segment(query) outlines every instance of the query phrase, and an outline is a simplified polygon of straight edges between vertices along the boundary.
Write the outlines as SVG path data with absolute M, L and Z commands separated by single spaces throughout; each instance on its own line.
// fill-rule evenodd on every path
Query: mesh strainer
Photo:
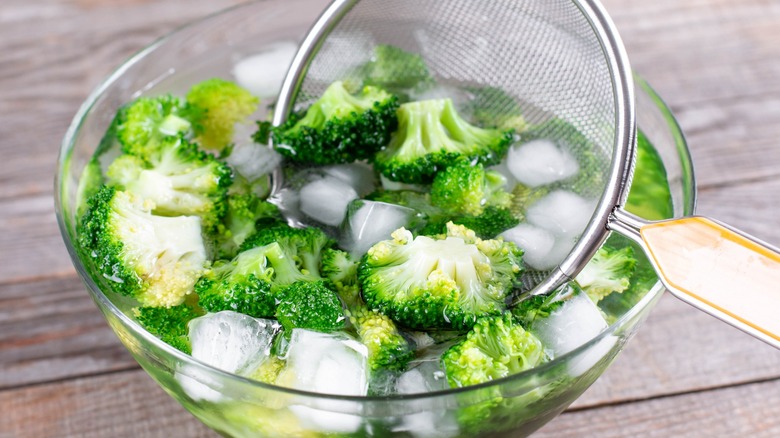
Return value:
M 325 10 L 300 47 L 282 87 L 272 123 L 280 126 L 291 111 L 320 95 L 330 83 L 339 80 L 359 80 L 354 67 L 370 59 L 373 47 L 386 43 L 422 55 L 437 82 L 455 90 L 494 86 L 515 98 L 529 124 L 549 127 L 541 135 L 559 144 L 566 144 L 574 155 L 588 155 L 586 174 L 593 175 L 588 184 L 575 187 L 578 194 L 596 200 L 593 215 L 568 256 L 553 271 L 523 279 L 530 294 L 549 293 L 577 275 L 613 229 L 644 246 L 666 286 L 678 297 L 780 348 L 780 287 L 780 257 L 775 250 L 712 220 L 696 217 L 652 224 L 621 210 L 630 187 L 635 149 L 635 124 L 632 81 L 628 60 L 615 28 L 599 3 L 592 0 L 497 0 L 478 2 L 463 0 L 336 0 Z M 506 101 L 498 99 L 481 103 L 499 111 Z M 552 119 L 566 122 L 544 124 Z

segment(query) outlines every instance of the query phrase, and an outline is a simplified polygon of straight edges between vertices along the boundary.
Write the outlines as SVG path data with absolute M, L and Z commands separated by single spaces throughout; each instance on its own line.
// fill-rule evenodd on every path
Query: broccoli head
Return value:
M 453 387 L 461 387 L 479 384 L 511 375 L 534 367 L 541 363 L 545 357 L 541 341 L 514 321 L 509 313 L 501 315 L 480 318 L 462 341 L 449 348 L 442 356 L 442 367 L 445 371 L 449 385 Z
M 357 277 L 357 270 L 359 261 L 354 259 L 349 253 L 335 248 L 329 248 L 322 251 L 321 270 L 322 276 L 328 279 L 335 288 L 341 298 L 350 309 L 361 303 L 360 292 Z
M 467 110 L 471 111 L 473 121 L 481 126 L 495 127 L 501 129 L 512 129 L 517 133 L 521 133 L 527 128 L 527 124 L 522 114 L 522 109 L 516 99 L 508 94 L 505 90 L 495 87 L 475 87 L 467 89 L 473 97 L 468 104 Z
M 489 239 L 494 238 L 503 232 L 519 224 L 520 222 L 509 209 L 492 206 L 487 206 L 482 213 L 477 216 L 467 215 L 456 215 L 442 220 L 434 221 L 430 221 L 418 232 L 425 235 L 440 234 L 446 232 L 446 223 L 450 221 L 458 225 L 462 225 L 469 229 L 474 231 L 477 236 L 483 239 Z
M 109 167 L 107 172 L 108 182 L 120 186 L 144 200 L 151 203 L 154 214 L 166 216 L 187 215 L 196 215 L 202 217 L 204 229 L 211 231 L 217 227 L 226 210 L 225 195 L 232 182 L 232 172 L 230 168 L 211 155 L 204 152 L 180 136 L 170 136 L 160 142 L 156 151 L 148 154 L 146 159 L 126 154 L 115 159 Z
M 499 240 L 481 240 L 471 231 L 462 226 L 448 223 L 446 234 L 433 237 L 423 236 L 413 237 L 412 233 L 401 227 L 392 234 L 393 239 L 380 242 L 372 247 L 363 258 L 358 269 L 358 275 L 365 301 L 370 309 L 384 314 L 406 326 L 417 329 L 449 328 L 464 329 L 471 327 L 479 316 L 501 313 L 505 309 L 504 300 L 513 287 L 520 272 L 522 251 L 512 243 Z
M 418 54 L 408 52 L 398 47 L 390 45 L 377 45 L 370 60 L 359 68 L 358 74 L 362 77 L 365 84 L 378 86 L 397 94 L 406 94 L 414 90 L 422 88 L 433 83 L 433 78 L 423 58 Z
M 504 176 L 494 171 L 486 171 L 481 163 L 474 163 L 465 157 L 462 157 L 434 177 L 431 189 L 431 200 L 434 205 L 453 213 L 478 216 L 489 206 L 507 209 L 511 206 L 512 198 L 511 194 L 503 190 L 506 180 Z
M 227 208 L 226 213 L 219 226 L 217 250 L 218 256 L 222 258 L 231 258 L 236 255 L 238 249 L 247 237 L 255 233 L 257 229 L 262 228 L 257 226 L 259 220 L 261 225 L 267 223 L 275 224 L 283 219 L 277 206 L 261 199 L 253 193 L 232 193 L 227 196 Z
M 613 292 L 621 293 L 630 286 L 630 279 L 634 272 L 637 261 L 632 246 L 617 248 L 602 246 L 588 262 L 575 279 L 592 301 L 598 302 Z
M 190 118 L 193 122 L 193 129 L 197 140 L 205 149 L 223 150 L 232 143 L 235 124 L 243 122 L 258 109 L 259 100 L 248 91 L 232 82 L 217 78 L 213 78 L 194 85 L 189 91 L 186 97 Z
M 404 371 L 407 365 L 414 357 L 414 353 L 406 339 L 402 336 L 394 322 L 388 317 L 378 312 L 370 310 L 363 305 L 359 305 L 349 310 L 350 320 L 356 329 L 359 339 L 368 349 L 368 363 L 372 370 L 381 369 L 395 371 Z
M 453 164 L 459 157 L 465 157 L 471 161 L 489 165 L 498 163 L 506 152 L 513 138 L 511 130 L 483 129 L 469 124 L 458 114 L 450 98 L 404 103 L 398 110 L 398 129 L 393 135 L 388 146 L 375 156 L 375 168 L 390 180 L 408 183 L 429 183 L 438 172 Z
M 317 281 L 319 277 L 316 272 L 312 273 L 302 268 L 296 260 L 296 256 L 284 250 L 289 245 L 271 242 L 264 245 L 253 246 L 240 252 L 232 261 L 219 261 L 195 284 L 195 290 L 200 298 L 200 306 L 212 313 L 223 310 L 232 310 L 257 318 L 269 318 L 275 315 L 281 292 L 294 283 L 300 281 Z
M 244 241 L 239 248 L 240 251 L 270 244 L 277 243 L 288 258 L 294 262 L 304 276 L 315 279 L 320 279 L 320 268 L 323 250 L 334 246 L 335 242 L 319 229 L 311 227 L 300 229 L 291 227 L 285 224 L 278 224 L 269 227 L 260 229 Z
M 526 328 L 530 328 L 537 319 L 541 320 L 546 318 L 557 309 L 563 305 L 564 301 L 561 297 L 561 293 L 557 291 L 553 293 L 545 295 L 530 295 L 526 297 L 511 309 L 512 314 L 518 322 Z M 565 287 L 559 290 L 565 290 L 568 288 Z
M 281 292 L 276 312 L 276 317 L 288 333 L 297 328 L 314 330 L 327 333 L 345 328 L 346 318 L 343 306 L 336 293 L 328 287 L 324 280 L 318 281 L 299 281 L 292 284 Z
M 364 159 L 371 159 L 375 152 L 387 144 L 391 133 L 397 128 L 397 119 L 396 110 L 398 106 L 396 97 L 379 88 L 371 86 L 364 87 L 358 95 L 353 95 L 345 88 L 344 83 L 339 81 L 330 85 L 321 97 L 306 110 L 304 115 L 297 113 L 292 114 L 288 121 L 273 130 L 272 134 L 274 146 L 281 154 L 298 163 L 319 165 L 351 162 Z
M 79 225 L 79 244 L 84 251 L 85 257 L 93 261 L 98 272 L 111 283 L 111 287 L 117 292 L 135 298 L 145 306 L 171 307 L 181 304 L 192 291 L 195 283 L 202 273 L 207 259 L 201 231 L 201 219 L 194 216 L 165 217 L 152 215 L 150 205 L 131 193 L 120 191 L 110 186 L 104 186 L 89 200 L 87 210 Z
M 177 97 L 170 95 L 163 95 L 156 97 L 141 97 L 121 108 L 115 119 L 116 126 L 112 126 L 124 152 L 145 159 L 158 152 L 161 145 L 168 137 L 191 133 L 192 126 L 188 120 L 186 105 Z
M 163 307 L 137 307 L 132 310 L 138 322 L 149 332 L 175 348 L 187 354 L 191 354 L 191 347 L 188 335 L 188 324 L 191 320 L 203 315 L 203 311 L 185 303 L 180 305 L 167 308 Z
M 648 220 L 660 220 L 673 217 L 674 211 L 673 202 L 667 176 L 662 157 L 652 145 L 647 137 L 642 131 L 638 129 L 637 137 L 636 164 L 628 197 L 625 206 L 626 210 Z

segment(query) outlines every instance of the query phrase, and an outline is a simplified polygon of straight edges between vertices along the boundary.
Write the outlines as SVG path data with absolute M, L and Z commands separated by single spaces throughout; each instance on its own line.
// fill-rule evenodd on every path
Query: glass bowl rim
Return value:
M 88 272 L 75 247 L 75 229 L 71 230 L 70 217 L 64 214 L 62 201 L 66 188 L 65 177 L 76 139 L 86 118 L 105 91 L 117 81 L 126 71 L 169 40 L 173 39 L 186 30 L 206 25 L 211 20 L 231 13 L 257 3 L 251 2 L 229 7 L 187 23 L 158 38 L 123 62 L 92 91 L 81 105 L 68 128 L 61 144 L 54 181 L 55 212 L 62 237 L 71 259 L 77 272 L 99 307 L 105 308 L 136 336 L 142 339 L 183 364 L 177 371 L 198 381 L 201 372 L 244 385 L 261 389 L 310 398 L 351 402 L 381 402 L 421 400 L 474 392 L 503 385 L 509 382 L 526 380 L 533 382 L 531 378 L 558 366 L 601 342 L 639 314 L 666 290 L 659 280 L 639 302 L 598 335 L 571 351 L 539 366 L 502 378 L 470 386 L 420 393 L 377 396 L 350 396 L 311 392 L 264 383 L 221 370 L 180 351 L 164 342 L 144 329 L 111 302 Z M 634 84 L 649 97 L 662 114 L 675 141 L 677 154 L 683 169 L 683 174 L 690 183 L 689 187 L 684 186 L 683 214 L 690 215 L 695 209 L 697 193 L 690 152 L 681 129 L 670 108 L 648 83 L 634 72 Z M 188 372 L 193 366 L 198 372 Z M 637 113 L 637 121 L 641 120 L 641 114 Z

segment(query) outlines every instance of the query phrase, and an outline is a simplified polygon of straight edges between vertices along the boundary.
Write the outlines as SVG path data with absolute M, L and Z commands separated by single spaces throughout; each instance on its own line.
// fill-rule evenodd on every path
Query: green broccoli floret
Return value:
M 616 293 L 621 293 L 629 287 L 630 279 L 634 272 L 637 261 L 632 247 L 628 246 L 617 248 L 602 246 L 588 262 L 581 272 L 576 276 L 575 280 L 582 288 L 591 300 L 597 303 L 609 294 Z
M 194 85 L 189 91 L 186 97 L 188 109 L 197 141 L 206 149 L 223 150 L 232 143 L 235 125 L 244 121 L 258 109 L 259 99 L 254 96 L 247 90 L 232 82 L 217 78 L 213 78 Z
M 471 230 L 480 238 L 485 239 L 492 239 L 504 231 L 509 229 L 519 224 L 520 222 L 509 209 L 487 206 L 481 214 L 477 216 L 463 215 L 458 215 L 437 221 L 431 221 L 419 231 L 420 234 L 427 235 L 441 234 L 446 232 L 446 222 L 452 222 L 458 225 L 462 225 Z
M 269 384 L 273 384 L 276 382 L 277 378 L 286 365 L 286 362 L 274 354 L 270 354 L 267 359 L 262 362 L 259 366 L 248 375 L 245 377 Z
M 393 321 L 388 317 L 378 312 L 370 310 L 363 305 L 359 305 L 349 310 L 350 321 L 354 326 L 357 332 L 359 340 L 368 347 L 368 360 L 371 370 L 379 370 L 404 371 L 407 365 L 414 357 L 414 352 L 408 342 L 401 334 Z
M 466 110 L 471 112 L 473 121 L 480 126 L 494 127 L 500 129 L 511 129 L 517 134 L 521 133 L 527 129 L 527 124 L 522 114 L 522 109 L 516 99 L 508 94 L 502 89 L 494 87 L 481 87 L 477 88 L 467 88 L 473 98 L 468 102 Z
M 292 284 L 300 281 L 312 282 L 320 279 L 318 270 L 307 270 L 302 260 L 311 255 L 297 252 L 309 249 L 320 251 L 316 246 L 317 232 L 290 228 L 285 225 L 267 235 L 282 235 L 285 227 L 289 228 L 287 237 L 281 237 L 278 242 L 270 238 L 262 240 L 256 239 L 256 244 L 251 244 L 230 261 L 219 261 L 195 284 L 195 290 L 200 298 L 200 306 L 212 313 L 222 310 L 232 310 L 257 318 L 269 318 L 275 315 L 282 292 Z
M 284 328 L 286 333 L 290 333 L 295 328 L 308 329 L 328 333 L 344 328 L 346 320 L 343 306 L 336 293 L 328 287 L 325 281 L 299 281 L 292 284 L 281 292 L 275 316 Z
M 550 188 L 547 186 L 532 188 L 521 183 L 517 183 L 512 190 L 512 200 L 510 210 L 513 216 L 517 218 L 521 221 L 524 221 L 528 207 L 543 197 L 550 192 Z
M 196 145 L 179 136 L 170 136 L 161 141 L 156 152 L 148 154 L 146 159 L 131 155 L 121 155 L 108 167 L 107 176 L 109 182 L 120 186 L 147 202 L 151 202 L 154 214 L 166 216 L 187 215 L 196 215 L 202 217 L 204 229 L 211 231 L 217 227 L 226 210 L 225 195 L 232 182 L 232 170 L 213 156 L 198 149 Z
M 533 334 L 514 322 L 510 314 L 506 313 L 503 315 L 480 318 L 466 336 L 466 339 L 450 347 L 442 356 L 442 367 L 445 371 L 449 385 L 454 388 L 474 385 L 505 377 L 534 367 L 542 363 L 545 357 L 542 344 Z
M 262 228 L 257 226 L 259 220 L 261 224 L 275 224 L 283 219 L 277 206 L 261 199 L 253 193 L 234 193 L 227 196 L 227 211 L 219 227 L 218 234 L 217 255 L 221 258 L 231 258 L 236 255 L 240 246 L 247 237 L 255 233 L 257 229 Z
M 320 267 L 323 250 L 334 246 L 335 242 L 320 230 L 312 227 L 300 229 L 291 227 L 285 224 L 281 224 L 261 229 L 246 239 L 240 246 L 240 251 L 274 243 L 278 243 L 286 256 L 291 259 L 305 276 L 315 279 L 320 279 Z
M 175 348 L 187 354 L 191 354 L 191 346 L 188 335 L 188 323 L 193 319 L 203 315 L 203 311 L 187 304 L 181 304 L 170 308 L 160 307 L 137 307 L 132 310 L 138 322 L 149 332 Z
M 498 163 L 506 152 L 513 138 L 511 130 L 482 129 L 470 124 L 460 117 L 450 98 L 406 103 L 398 109 L 398 129 L 393 135 L 388 146 L 375 156 L 375 168 L 390 180 L 408 183 L 429 183 L 438 172 L 453 164 L 459 158 L 465 156 L 471 161 L 489 165 Z
M 329 248 L 322 251 L 321 270 L 322 276 L 328 279 L 335 288 L 341 298 L 349 308 L 353 308 L 362 302 L 360 295 L 360 291 L 357 276 L 357 270 L 359 261 L 354 259 L 349 253 L 335 248 Z
M 642 131 L 637 130 L 637 147 L 635 168 L 629 193 L 625 206 L 626 210 L 648 220 L 660 220 L 673 217 L 673 202 L 666 173 L 662 158 L 652 145 L 647 137 Z
M 325 164 L 346 163 L 364 159 L 371 159 L 376 152 L 387 144 L 391 134 L 397 127 L 396 110 L 398 106 L 396 97 L 379 88 L 371 86 L 364 87 L 358 95 L 352 95 L 345 87 L 343 82 L 338 81 L 331 84 L 320 98 L 306 110 L 305 115 L 296 112 L 283 124 L 272 131 L 274 146 L 282 155 L 297 163 L 321 165 Z
M 386 89 L 397 95 L 405 95 L 414 90 L 418 90 L 433 84 L 433 78 L 423 58 L 418 54 L 408 52 L 398 47 L 390 45 L 376 45 L 371 60 L 359 68 L 358 74 L 363 78 L 364 84 L 376 86 Z
M 171 95 L 164 95 L 156 97 L 141 97 L 120 109 L 117 117 L 116 134 L 124 152 L 147 160 L 152 155 L 157 154 L 162 142 L 166 141 L 171 136 L 177 137 L 181 134 L 186 134 L 191 132 L 192 125 L 188 120 L 186 105 L 178 98 Z
M 78 239 L 86 259 L 91 259 L 100 275 L 109 281 L 112 289 L 121 294 L 133 297 L 146 306 L 170 307 L 181 304 L 192 291 L 195 283 L 202 273 L 207 259 L 201 231 L 201 219 L 193 216 L 165 217 L 152 215 L 150 205 L 131 193 L 120 191 L 110 186 L 104 186 L 89 200 L 87 211 L 79 224 Z
M 522 326 L 529 329 L 537 319 L 544 319 L 564 304 L 561 293 L 557 291 L 553 293 L 545 295 L 532 295 L 525 298 L 511 309 L 511 313 Z M 564 287 L 561 291 L 565 290 Z
M 471 327 L 479 316 L 501 313 L 505 309 L 504 300 L 522 270 L 521 261 L 522 252 L 512 243 L 499 240 L 481 240 L 471 231 L 462 226 L 449 223 L 447 227 L 447 234 L 434 237 L 420 236 L 413 238 L 412 233 L 401 227 L 392 234 L 393 239 L 380 242 L 372 247 L 362 259 L 358 272 L 364 298 L 370 310 L 375 310 L 406 326 L 417 329 L 449 328 L 464 329 Z
M 489 206 L 501 208 L 510 208 L 512 195 L 503 190 L 506 180 L 504 176 L 494 171 L 486 171 L 481 163 L 473 163 L 465 157 L 457 160 L 435 176 L 431 189 L 431 200 L 434 205 L 453 213 L 473 215 L 479 215 Z
M 87 201 L 98 192 L 101 186 L 105 183 L 105 179 L 103 175 L 100 160 L 93 156 L 82 171 L 76 194 L 76 211 L 77 217 L 81 217 L 86 212 L 87 206 Z
M 254 248 L 241 252 L 232 261 L 219 261 L 199 279 L 194 288 L 199 297 L 199 303 L 205 310 L 214 313 L 224 310 L 231 310 L 258 318 L 274 317 L 277 300 L 276 292 L 302 276 L 291 260 L 283 252 L 278 243 Z

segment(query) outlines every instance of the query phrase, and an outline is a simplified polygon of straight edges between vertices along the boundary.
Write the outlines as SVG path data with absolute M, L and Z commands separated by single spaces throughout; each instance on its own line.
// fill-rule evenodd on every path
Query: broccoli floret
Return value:
M 390 45 L 376 45 L 371 60 L 359 68 L 358 74 L 363 78 L 364 84 L 378 86 L 396 94 L 404 95 L 414 90 L 418 90 L 433 84 L 433 79 L 425 62 L 419 54 L 408 52 L 398 47 Z
M 534 367 L 541 363 L 545 357 L 541 341 L 514 321 L 509 313 L 501 315 L 480 318 L 466 336 L 466 339 L 448 349 L 442 356 L 442 367 L 445 371 L 449 385 L 454 388 L 474 385 L 505 377 Z
M 522 114 L 522 109 L 516 99 L 511 96 L 501 89 L 494 87 L 467 88 L 473 97 L 468 103 L 466 110 L 471 111 L 473 121 L 480 126 L 494 127 L 500 129 L 511 129 L 517 134 L 521 133 L 527 128 L 527 124 Z
M 512 196 L 502 189 L 506 182 L 506 178 L 498 172 L 492 171 L 486 171 L 481 163 L 473 163 L 464 157 L 457 160 L 451 165 L 435 176 L 431 189 L 431 200 L 433 204 L 452 213 L 474 215 L 479 215 L 489 206 L 508 209 L 511 205 Z
M 512 243 L 499 240 L 482 240 L 476 237 L 473 231 L 450 223 L 447 227 L 447 234 L 434 237 L 420 236 L 413 238 L 412 233 L 401 227 L 392 234 L 393 239 L 380 242 L 372 247 L 362 259 L 358 272 L 364 298 L 370 310 L 375 310 L 406 326 L 417 329 L 447 328 L 466 329 L 472 326 L 479 316 L 501 313 L 505 308 L 504 301 L 521 271 L 521 251 Z
M 628 197 L 625 206 L 626 210 L 648 220 L 660 220 L 673 217 L 673 202 L 662 158 L 649 141 L 648 137 L 639 129 L 637 135 L 637 148 L 635 169 Z
M 142 305 L 169 307 L 181 304 L 192 291 L 195 283 L 202 273 L 207 259 L 201 231 L 201 219 L 193 216 L 165 217 L 152 215 L 150 205 L 131 193 L 120 191 L 110 186 L 104 186 L 89 200 L 87 211 L 80 223 L 78 240 L 85 257 L 93 261 L 98 272 L 109 281 L 112 288 L 118 293 L 136 298 Z
M 533 295 L 527 297 L 511 309 L 511 313 L 520 324 L 527 329 L 530 328 L 537 319 L 544 319 L 564 304 L 561 293 L 556 292 L 545 295 Z
M 295 282 L 281 292 L 275 316 L 284 328 L 286 333 L 291 333 L 295 328 L 308 329 L 328 333 L 344 328 L 346 320 L 343 306 L 336 293 L 328 287 L 325 281 L 320 280 L 315 282 L 303 281 Z
M 521 183 L 517 183 L 512 191 L 512 200 L 510 210 L 513 216 L 517 218 L 521 221 L 524 221 L 528 207 L 543 197 L 550 192 L 550 188 L 546 186 L 531 188 Z
M 575 280 L 582 288 L 591 300 L 597 303 L 612 292 L 621 293 L 629 287 L 629 281 L 634 272 L 637 261 L 632 247 L 628 246 L 617 248 L 602 246 L 577 276 Z
M 395 371 L 403 371 L 407 365 L 414 357 L 414 353 L 406 339 L 401 334 L 393 321 L 388 317 L 378 312 L 369 310 L 363 304 L 350 309 L 349 313 L 350 321 L 354 326 L 357 332 L 359 340 L 368 347 L 368 360 L 370 368 L 375 371 L 381 369 Z
M 105 182 L 100 162 L 97 158 L 93 156 L 82 171 L 77 190 L 76 199 L 76 211 L 77 217 L 81 217 L 86 211 L 87 205 L 87 201 L 98 192 L 100 188 Z
M 277 206 L 261 199 L 253 193 L 234 193 L 227 196 L 227 211 L 219 227 L 217 253 L 220 258 L 231 258 L 236 255 L 240 246 L 247 237 L 255 233 L 257 229 L 262 228 L 262 224 L 281 224 L 282 217 Z M 257 226 L 259 220 L 261 227 Z
M 165 95 L 156 97 L 142 97 L 120 109 L 117 119 L 116 134 L 124 152 L 147 160 L 152 155 L 157 154 L 161 144 L 170 137 L 191 132 L 191 124 L 187 119 L 186 105 L 178 98 L 171 95 Z
M 398 110 L 398 129 L 393 135 L 388 146 L 375 156 L 375 168 L 390 180 L 408 183 L 430 183 L 438 172 L 451 165 L 459 158 L 465 156 L 471 161 L 489 165 L 498 163 L 506 152 L 512 140 L 512 130 L 484 129 L 471 125 L 458 115 L 451 99 L 437 99 L 402 104 Z
M 217 78 L 213 78 L 194 85 L 188 92 L 186 98 L 196 140 L 206 149 L 222 150 L 229 146 L 232 142 L 235 125 L 244 121 L 257 110 L 260 101 L 248 91 L 232 82 Z
M 254 317 L 265 318 L 274 316 L 283 291 L 292 284 L 300 281 L 313 282 L 320 280 L 319 271 L 319 255 L 323 248 L 333 243 L 319 229 L 295 229 L 284 224 L 260 230 L 243 243 L 237 256 L 229 262 L 219 261 L 194 286 L 200 297 L 200 305 L 211 313 L 223 310 L 233 310 Z
M 202 218 L 205 231 L 213 231 L 217 227 L 226 210 L 225 195 L 232 182 L 232 171 L 227 165 L 218 161 L 215 157 L 200 150 L 192 143 L 179 136 L 171 136 L 161 141 L 157 151 L 148 155 L 146 160 L 133 155 L 121 155 L 108 167 L 107 176 L 110 183 L 119 185 L 125 190 L 133 193 L 145 201 L 152 203 L 153 213 L 161 216 L 196 215 Z
M 322 276 L 328 279 L 335 288 L 341 298 L 349 308 L 353 308 L 361 302 L 359 286 L 357 276 L 357 270 L 359 261 L 354 259 L 349 253 L 335 248 L 329 248 L 322 251 L 321 272 Z
M 132 310 L 138 322 L 149 332 L 175 348 L 187 354 L 191 354 L 191 346 L 188 335 L 188 323 L 193 319 L 203 315 L 203 311 L 187 304 L 181 304 L 170 308 L 160 307 L 137 307 Z
M 296 112 L 282 125 L 274 129 L 272 134 L 274 146 L 281 154 L 298 163 L 319 165 L 351 162 L 364 159 L 371 159 L 375 152 L 387 144 L 391 133 L 397 128 L 397 119 L 396 110 L 398 106 L 396 97 L 377 87 L 367 86 L 356 96 L 351 94 L 341 81 L 332 83 L 320 98 L 306 110 L 305 115 Z
M 474 231 L 477 236 L 483 239 L 492 239 L 504 231 L 517 225 L 521 222 L 508 209 L 489 206 L 484 209 L 483 213 L 477 216 L 463 215 L 457 215 L 451 218 L 437 221 L 431 221 L 418 232 L 424 235 L 442 234 L 446 231 L 446 223 L 450 221 L 458 225 L 462 225 L 469 229 Z
M 293 228 L 285 224 L 281 224 L 261 229 L 246 239 L 240 246 L 240 251 L 273 243 L 278 243 L 286 256 L 293 260 L 304 276 L 315 279 L 320 279 L 320 266 L 322 258 L 322 251 L 335 245 L 333 241 L 319 229 L 310 227 L 302 229 Z
M 268 358 L 261 363 L 257 368 L 250 373 L 247 377 L 254 380 L 269 384 L 274 384 L 277 378 L 286 365 L 286 362 L 274 354 L 270 354 Z

